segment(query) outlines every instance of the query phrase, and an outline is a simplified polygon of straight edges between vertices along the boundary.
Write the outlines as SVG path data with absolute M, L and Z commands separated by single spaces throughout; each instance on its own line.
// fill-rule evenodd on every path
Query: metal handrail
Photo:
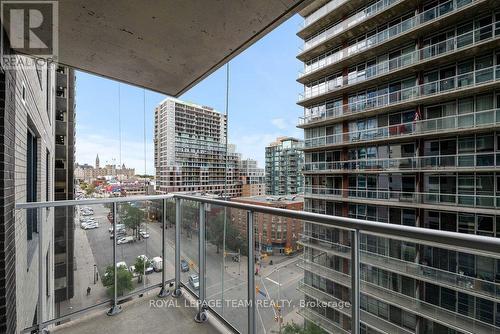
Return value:
M 434 230 L 409 226 L 387 224 L 364 220 L 344 217 L 326 215 L 308 212 L 291 210 L 222 200 L 190 195 L 180 194 L 168 194 L 164 195 L 141 196 L 92 200 L 73 200 L 42 202 L 38 202 L 16 203 L 16 209 L 48 208 L 49 207 L 61 206 L 82 205 L 139 201 L 144 201 L 166 199 L 180 199 L 250 211 L 258 213 L 275 215 L 302 220 L 327 224 L 332 227 L 336 227 L 349 230 L 356 230 L 407 238 L 411 236 L 417 241 L 423 241 L 436 242 L 451 245 L 449 246 L 458 245 L 472 250 L 475 249 L 480 250 L 489 254 L 500 254 L 500 238 L 495 238 L 444 231 Z M 440 195 L 433 193 L 432 195 Z
M 415 121 L 359 130 L 309 138 L 305 138 L 304 147 L 309 148 L 328 145 L 357 143 L 374 140 L 416 135 L 440 132 L 444 130 L 467 129 L 494 125 L 500 121 L 500 109 L 495 108 L 488 110 L 467 113 L 435 118 L 419 120 Z
M 426 61 L 443 55 L 457 51 L 466 47 L 472 46 L 482 42 L 489 41 L 498 36 L 495 32 L 496 24 L 490 24 L 483 27 L 477 28 L 470 31 L 450 38 L 441 42 L 429 45 L 423 48 L 415 50 L 407 54 L 404 54 L 392 59 L 383 61 L 379 63 L 366 67 L 367 78 L 371 78 L 401 68 L 413 65 L 422 61 Z M 303 77 L 326 67 L 338 60 L 342 59 L 342 50 L 335 52 L 328 52 L 323 55 L 314 58 L 306 62 L 303 70 L 299 72 L 299 78 Z M 491 37 L 485 38 L 480 38 L 476 35 L 483 33 L 487 28 L 491 28 Z M 362 81 L 357 79 L 352 82 L 348 79 L 346 85 L 354 84 Z
M 467 169 L 478 169 L 495 168 L 497 165 L 496 157 L 499 152 L 487 152 L 483 153 L 471 153 L 447 155 L 421 156 L 390 158 L 370 158 L 341 161 L 329 161 L 305 162 L 303 171 L 307 172 L 333 170 L 385 170 L 393 168 L 400 170 L 427 169 L 438 170 L 450 168 Z M 487 157 L 492 158 L 493 163 L 490 165 L 478 165 L 477 161 L 477 157 Z M 472 163 L 466 160 L 462 164 L 459 158 L 473 158 Z
M 461 89 L 479 84 L 483 84 L 499 80 L 497 72 L 500 68 L 498 65 L 453 76 L 448 78 L 430 82 L 383 94 L 367 97 L 359 101 L 348 103 L 336 108 L 341 110 L 340 115 L 344 115 L 356 113 L 362 111 L 378 108 L 401 102 L 414 100 L 421 97 L 432 96 L 440 93 L 444 93 Z M 315 94 L 299 94 L 299 101 L 316 97 L 329 92 L 319 92 Z M 491 75 L 491 79 L 479 80 L 477 78 L 483 76 L 488 76 Z

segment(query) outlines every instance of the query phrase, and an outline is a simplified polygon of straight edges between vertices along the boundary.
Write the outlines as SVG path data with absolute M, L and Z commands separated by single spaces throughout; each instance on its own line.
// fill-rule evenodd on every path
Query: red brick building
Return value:
M 260 248 L 262 253 L 273 254 L 288 254 L 296 251 L 298 246 L 297 242 L 302 232 L 303 226 L 302 221 L 295 219 L 275 216 L 267 214 L 256 213 L 254 217 L 254 224 L 257 230 L 255 237 L 256 247 Z M 303 197 L 299 196 L 254 196 L 250 197 L 242 197 L 230 199 L 231 201 L 257 205 L 273 207 L 300 211 L 303 210 Z M 231 221 L 233 225 L 237 227 L 242 235 L 246 235 L 247 225 L 247 214 L 245 210 L 231 209 Z

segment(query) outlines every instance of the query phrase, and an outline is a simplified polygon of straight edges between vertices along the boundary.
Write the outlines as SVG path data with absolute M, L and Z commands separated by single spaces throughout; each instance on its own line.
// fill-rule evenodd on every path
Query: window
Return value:
M 26 182 L 26 194 L 27 202 L 36 202 L 37 200 L 37 139 L 33 133 L 28 129 L 27 136 L 27 151 L 26 166 L 27 168 L 26 173 L 27 177 Z M 33 237 L 32 234 L 37 232 L 37 209 L 27 209 L 27 240 L 32 240 Z

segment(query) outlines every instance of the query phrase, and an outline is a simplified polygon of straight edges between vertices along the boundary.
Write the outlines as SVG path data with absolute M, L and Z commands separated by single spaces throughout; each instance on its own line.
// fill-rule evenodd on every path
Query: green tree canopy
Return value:
M 117 271 L 117 295 L 122 296 L 128 291 L 133 290 L 132 278 L 132 273 L 130 273 L 126 267 L 120 266 Z M 102 280 L 103 284 L 107 289 L 108 294 L 111 296 L 114 294 L 114 270 L 115 270 L 114 266 L 107 266 L 105 274 Z

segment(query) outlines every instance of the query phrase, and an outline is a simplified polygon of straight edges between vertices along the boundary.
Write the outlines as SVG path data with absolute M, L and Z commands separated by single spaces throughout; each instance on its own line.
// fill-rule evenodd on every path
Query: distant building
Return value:
M 135 168 L 126 168 L 125 164 L 122 164 L 121 168 L 117 168 L 116 164 L 108 164 L 101 168 L 100 167 L 100 162 L 98 154 L 95 163 L 96 165 L 95 169 L 93 166 L 87 164 L 81 165 L 77 165 L 75 169 L 75 178 L 79 180 L 84 182 L 91 183 L 100 178 L 108 176 L 116 177 L 120 181 L 131 179 L 135 176 Z
M 299 247 L 297 243 L 303 228 L 302 221 L 295 219 L 266 214 L 256 213 L 254 216 L 254 225 L 257 232 L 255 239 L 256 244 L 262 252 L 270 254 L 289 254 L 296 251 Z M 299 196 L 255 196 L 249 197 L 232 198 L 232 201 L 242 203 L 301 211 L 304 203 L 303 197 Z M 246 211 L 237 209 L 230 210 L 232 224 L 237 227 L 239 231 L 242 235 L 246 235 L 247 225 L 247 215 Z
M 265 169 L 266 193 L 269 195 L 285 195 L 298 194 L 303 192 L 303 181 L 302 168 L 304 160 L 303 147 L 303 141 L 290 137 L 279 137 L 277 140 L 265 148 Z
M 256 160 L 250 159 L 243 159 L 240 163 L 240 178 L 242 186 L 242 197 L 261 196 L 265 194 L 265 170 L 262 168 L 258 168 L 258 164 Z
M 225 145 L 227 126 L 226 116 L 211 108 L 190 103 L 171 98 L 167 98 L 158 105 L 155 110 L 155 134 L 154 138 L 156 179 L 156 188 L 159 193 L 182 192 L 206 192 L 223 195 L 226 181 L 227 183 L 227 196 L 232 197 L 241 196 L 241 187 L 239 169 L 240 155 L 234 151 L 234 145 L 228 151 L 226 160 L 226 149 Z M 226 163 L 227 161 L 227 176 L 226 173 Z

